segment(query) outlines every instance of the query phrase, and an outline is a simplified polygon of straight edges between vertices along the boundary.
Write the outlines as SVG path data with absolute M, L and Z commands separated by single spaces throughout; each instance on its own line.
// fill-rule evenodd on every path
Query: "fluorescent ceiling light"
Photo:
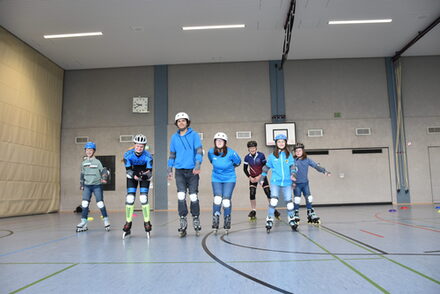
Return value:
M 98 36 L 103 35 L 102 32 L 87 32 L 85 33 L 78 33 L 66 34 L 48 35 L 44 35 L 44 37 L 45 39 L 60 38 L 81 37 L 90 36 Z
M 392 19 L 372 19 L 370 20 L 333 20 L 328 22 L 328 24 L 362 24 L 379 23 L 388 23 L 392 22 Z
M 219 25 L 201 26 L 190 26 L 182 27 L 183 30 L 199 30 L 216 29 L 220 29 L 239 28 L 244 28 L 245 26 L 245 24 L 234 24 L 232 25 Z

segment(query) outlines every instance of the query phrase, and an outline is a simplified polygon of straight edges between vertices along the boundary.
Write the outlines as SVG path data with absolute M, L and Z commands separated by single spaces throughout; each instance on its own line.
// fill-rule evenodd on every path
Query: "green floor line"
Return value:
M 54 276 L 71 268 L 77 265 L 78 264 L 73 264 L 63 269 L 45 277 L 34 282 L 23 287 L 12 292 L 9 293 L 11 294 L 17 293 L 36 284 L 42 281 Z
M 337 234 L 331 231 L 324 228 L 320 227 L 321 230 L 324 230 L 329 233 L 352 244 L 363 249 L 375 254 L 383 259 L 385 259 L 398 265 L 414 273 L 431 281 L 435 283 L 440 284 L 440 281 L 439 281 L 420 272 L 412 268 L 402 264 L 394 260 L 376 252 L 375 252 L 368 248 L 351 240 Z

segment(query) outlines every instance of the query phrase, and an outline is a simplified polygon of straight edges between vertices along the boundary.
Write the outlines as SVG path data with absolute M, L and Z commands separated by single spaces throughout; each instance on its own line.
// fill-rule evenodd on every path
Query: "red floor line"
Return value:
M 440 230 L 431 229 L 426 227 L 414 225 L 407 224 L 395 221 L 387 220 L 384 219 L 379 216 L 379 213 L 376 213 L 374 217 L 382 221 L 391 223 L 403 225 L 405 226 L 417 228 L 434 232 L 436 232 L 440 233 Z
M 360 229 L 362 230 L 359 231 L 363 232 L 379 237 L 384 238 L 384 236 L 380 235 L 370 232 Z

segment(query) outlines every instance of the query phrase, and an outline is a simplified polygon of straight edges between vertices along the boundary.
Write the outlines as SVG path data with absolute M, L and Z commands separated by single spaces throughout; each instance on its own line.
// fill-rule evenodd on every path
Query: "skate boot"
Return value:
M 224 226 L 225 232 L 227 235 L 231 227 L 231 217 L 232 216 L 229 215 L 225 216 L 224 221 Z
M 150 236 L 150 231 L 152 230 L 152 226 L 150 221 L 146 222 L 144 222 L 144 228 L 146 232 L 147 237 L 149 240 Z
M 106 231 L 110 231 L 110 223 L 108 217 L 104 217 L 103 219 L 104 225 Z
M 217 234 L 217 233 L 219 226 L 219 216 L 220 215 L 216 214 L 213 216 L 212 229 L 213 229 L 215 234 Z
M 130 235 L 131 233 L 132 222 L 126 222 L 123 227 L 123 234 L 122 239 L 124 239 Z
M 308 223 L 316 224 L 320 224 L 321 223 L 320 219 L 316 214 L 314 211 L 313 207 L 312 209 L 307 210 L 308 218 Z
M 268 216 L 266 219 L 266 227 L 267 233 L 270 233 L 271 228 L 272 230 L 273 224 L 273 218 Z
M 186 236 L 187 223 L 187 219 L 186 216 L 180 216 L 180 228 L 179 226 L 178 230 L 180 237 L 182 237 Z
M 277 220 L 280 220 L 280 215 L 279 211 L 275 209 L 274 215 Z
M 76 232 L 81 232 L 86 231 L 88 230 L 87 223 L 87 219 L 82 218 L 80 223 L 76 226 Z
M 256 212 L 255 210 L 251 210 L 249 214 L 248 215 L 249 221 L 256 221 L 257 217 L 256 219 Z
M 300 219 L 299 214 L 299 210 L 295 210 L 294 213 L 294 219 L 296 223 L 299 223 Z
M 199 236 L 201 230 L 201 226 L 199 216 L 193 216 L 193 226 L 197 236 Z
M 295 217 L 293 216 L 288 216 L 288 222 L 291 227 L 291 228 L 293 231 L 297 231 L 298 224 L 297 223 L 295 220 Z

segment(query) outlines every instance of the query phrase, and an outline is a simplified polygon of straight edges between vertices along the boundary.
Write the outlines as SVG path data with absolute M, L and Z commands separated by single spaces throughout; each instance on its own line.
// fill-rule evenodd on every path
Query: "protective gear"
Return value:
M 86 231 L 88 230 L 87 225 L 87 219 L 85 218 L 81 218 L 81 222 L 78 224 L 76 228 L 76 232 L 81 232 Z
M 129 170 L 126 171 L 126 175 L 128 179 L 133 179 L 134 177 L 134 171 L 129 169 Z
M 141 144 L 145 145 L 147 144 L 147 140 L 146 136 L 145 136 L 142 134 L 138 134 L 134 137 L 133 142 L 136 144 Z
M 312 203 L 313 201 L 313 196 L 311 195 L 310 194 L 307 198 L 309 203 Z
M 81 204 L 82 208 L 88 208 L 89 204 L 89 202 L 85 200 L 82 200 Z
M 198 195 L 196 194 L 190 194 L 189 197 L 190 195 L 190 200 L 193 202 L 198 200 Z
M 84 149 L 92 149 L 96 150 L 96 144 L 93 142 L 88 142 L 84 145 Z
M 151 179 L 152 175 L 151 171 L 149 170 L 141 172 L 140 178 L 142 179 L 140 180 L 145 180 L 147 181 Z
M 128 194 L 126 197 L 126 204 L 130 205 L 134 204 L 135 198 L 135 196 L 131 194 Z
M 304 144 L 298 142 L 298 143 L 295 144 L 293 149 L 295 150 L 298 149 L 304 149 Z
M 222 202 L 222 197 L 220 196 L 214 196 L 214 204 L 216 205 L 220 205 Z
M 231 206 L 231 202 L 230 199 L 223 199 L 222 201 L 224 209 L 225 208 L 229 208 Z
M 175 115 L 175 119 L 176 123 L 179 119 L 187 119 L 189 121 L 190 119 L 188 114 L 184 112 L 180 112 Z
M 294 203 L 298 205 L 299 205 L 301 201 L 301 197 L 296 197 L 295 195 L 294 199 Z
M 288 202 L 286 206 L 287 206 L 287 210 L 293 210 L 294 209 L 294 205 L 291 201 L 289 202 Z
M 255 141 L 250 141 L 248 142 L 247 143 L 247 148 L 253 147 L 257 147 L 257 142 Z
M 140 198 L 139 199 L 142 205 L 148 204 L 148 199 L 147 195 L 140 195 Z
M 256 187 L 252 186 L 250 188 L 250 200 L 255 200 L 256 198 Z
M 185 197 L 186 193 L 184 192 L 178 192 L 177 195 L 178 200 L 185 200 Z
M 102 180 L 107 181 L 111 180 L 110 179 L 110 172 L 107 168 L 103 168 L 103 170 L 101 172 L 101 176 Z
M 214 135 L 214 140 L 218 139 L 222 139 L 227 142 L 228 140 L 228 138 L 226 134 L 222 132 L 219 132 Z
M 98 203 L 97 201 L 97 207 L 100 209 L 104 208 L 104 206 L 105 206 L 103 201 L 99 201 Z
M 278 202 L 278 198 L 271 198 L 270 201 L 270 206 L 275 207 L 277 206 Z
M 277 140 L 285 140 L 287 143 L 287 136 L 283 134 L 280 134 L 278 135 L 274 138 L 275 143 Z

